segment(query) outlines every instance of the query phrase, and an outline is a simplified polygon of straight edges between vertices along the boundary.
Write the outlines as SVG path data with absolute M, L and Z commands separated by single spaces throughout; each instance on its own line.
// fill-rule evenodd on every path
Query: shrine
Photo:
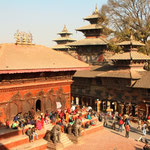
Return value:
M 29 111 L 33 109 L 37 112 L 45 112 L 46 110 L 51 111 L 58 109 L 57 105 L 63 109 L 70 108 L 70 86 L 72 83 L 72 77 L 74 73 L 78 70 L 89 69 L 89 65 L 61 52 L 56 51 L 44 46 L 32 44 L 32 40 L 31 35 L 19 32 L 15 35 L 16 39 L 16 44 L 0 44 L 0 49 L 1 53 L 0 57 L 1 61 L 0 66 L 0 122 L 2 123 L 7 120 L 5 119 L 12 120 L 15 115 L 20 112 L 24 113 Z

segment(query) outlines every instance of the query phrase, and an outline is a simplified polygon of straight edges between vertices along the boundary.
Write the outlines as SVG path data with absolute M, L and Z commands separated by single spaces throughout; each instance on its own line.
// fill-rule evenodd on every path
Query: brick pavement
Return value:
M 112 131 L 105 129 L 100 131 L 87 135 L 89 136 L 83 136 L 83 144 L 77 145 L 73 145 L 66 148 L 63 150 L 141 150 L 144 145 L 144 143 L 138 142 L 131 138 L 128 139 L 121 135 L 116 134 L 118 133 L 113 133 Z

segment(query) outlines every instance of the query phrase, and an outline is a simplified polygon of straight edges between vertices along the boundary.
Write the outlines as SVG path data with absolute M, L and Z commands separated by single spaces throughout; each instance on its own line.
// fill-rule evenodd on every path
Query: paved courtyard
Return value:
M 111 129 L 111 119 L 108 124 L 108 127 L 105 127 L 104 130 L 99 131 L 95 133 L 89 134 L 86 136 L 84 136 L 82 141 L 81 144 L 76 145 L 72 145 L 72 146 L 66 148 L 65 150 L 142 150 L 144 143 L 135 141 L 142 135 L 142 132 L 136 129 L 138 125 L 132 122 L 131 123 L 130 134 L 130 138 L 125 138 L 125 130 L 122 131 L 124 132 L 118 132 L 118 125 L 116 125 L 116 129 L 115 131 Z M 148 133 L 145 138 L 149 140 L 150 140 L 150 136 Z
M 73 145 L 69 147 L 65 148 L 65 150 L 142 150 L 142 148 L 144 145 L 144 143 L 138 142 L 131 138 L 128 139 L 121 135 L 119 135 L 107 129 L 105 129 L 88 135 L 83 137 L 83 143 L 77 145 Z

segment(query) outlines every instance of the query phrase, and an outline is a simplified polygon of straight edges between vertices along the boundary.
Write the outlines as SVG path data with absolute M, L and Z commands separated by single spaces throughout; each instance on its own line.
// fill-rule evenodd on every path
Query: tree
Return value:
M 108 0 L 107 5 L 103 5 L 101 9 L 101 13 L 106 16 L 109 20 L 109 26 L 116 32 L 114 32 L 117 37 L 122 38 L 129 38 L 131 33 L 130 31 L 132 30 L 132 34 L 134 35 L 136 39 L 146 43 L 146 42 L 150 36 L 150 0 Z

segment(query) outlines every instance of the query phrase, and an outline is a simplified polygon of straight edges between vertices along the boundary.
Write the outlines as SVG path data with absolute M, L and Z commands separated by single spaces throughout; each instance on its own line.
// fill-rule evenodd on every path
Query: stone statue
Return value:
M 67 130 L 68 134 L 71 135 L 72 133 L 72 127 L 69 123 Z
M 75 123 L 73 125 L 73 133 L 76 137 L 81 135 L 81 120 L 77 118 L 76 117 Z
M 60 143 L 60 139 L 61 129 L 59 124 L 56 124 L 52 129 L 51 131 L 53 139 L 52 137 L 53 144 L 54 143 L 57 144 L 55 143 Z
M 51 141 L 51 138 L 52 134 L 50 130 L 47 130 L 47 131 L 44 138 L 46 139 L 44 140 Z

